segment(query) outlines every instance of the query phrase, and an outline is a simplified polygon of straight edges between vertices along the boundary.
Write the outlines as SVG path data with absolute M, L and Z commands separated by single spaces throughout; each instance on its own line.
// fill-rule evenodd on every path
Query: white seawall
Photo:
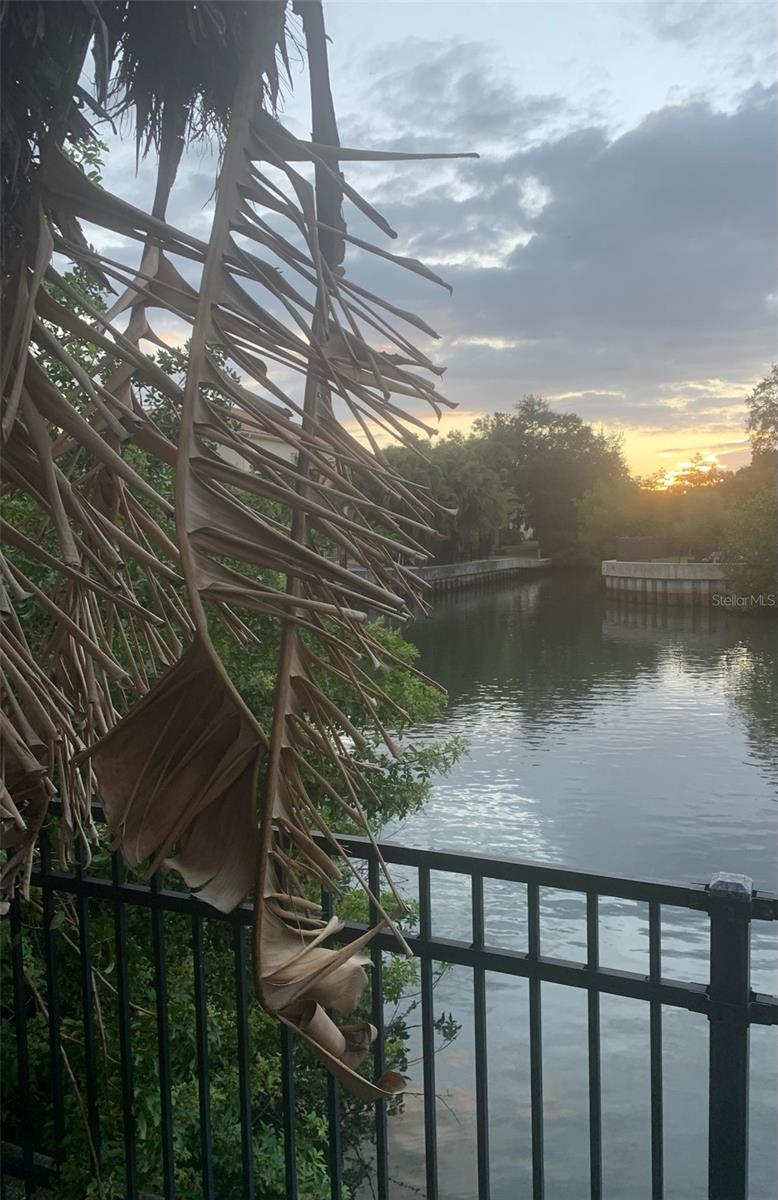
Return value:
M 709 604 L 714 593 L 724 592 L 726 575 L 724 565 L 711 563 L 629 562 L 606 559 L 602 564 L 602 572 L 607 590 L 614 595 L 648 601 L 685 604 Z

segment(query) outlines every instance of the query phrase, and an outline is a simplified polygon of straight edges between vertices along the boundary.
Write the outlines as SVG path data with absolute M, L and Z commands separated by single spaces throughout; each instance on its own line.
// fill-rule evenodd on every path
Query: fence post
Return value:
M 710 947 L 709 1018 L 710 1026 L 709 1057 L 709 1155 L 708 1200 L 747 1200 L 749 1055 L 750 943 L 752 881 L 749 877 L 720 872 L 709 883 Z

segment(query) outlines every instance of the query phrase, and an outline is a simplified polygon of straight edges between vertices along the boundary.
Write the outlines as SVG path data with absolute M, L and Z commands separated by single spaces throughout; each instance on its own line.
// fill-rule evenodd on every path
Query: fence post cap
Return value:
M 750 901 L 753 893 L 753 882 L 751 878 L 745 875 L 726 872 L 717 872 L 711 879 L 707 889 L 712 895 L 731 900 Z

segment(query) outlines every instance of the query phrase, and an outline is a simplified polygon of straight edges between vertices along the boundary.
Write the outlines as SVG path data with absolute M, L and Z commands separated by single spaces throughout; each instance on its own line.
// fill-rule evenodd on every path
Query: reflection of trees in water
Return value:
M 603 610 L 602 633 L 604 639 L 619 641 L 635 645 L 641 644 L 654 647 L 658 654 L 671 648 L 693 671 L 695 663 L 709 658 L 711 653 L 730 644 L 732 636 L 717 611 L 709 607 L 694 607 L 688 608 L 663 604 L 655 605 L 637 602 L 621 601 L 609 598 Z
M 776 623 L 770 618 L 725 614 L 709 608 L 684 609 L 645 605 L 608 603 L 603 624 L 603 637 L 654 644 L 659 652 L 671 647 L 674 660 L 688 675 L 709 675 L 714 669 L 721 679 L 725 695 L 743 722 L 745 735 L 759 766 L 770 780 L 778 782 L 778 663 L 776 653 Z
M 775 649 L 775 629 L 773 621 L 763 620 L 758 623 L 767 627 L 763 632 L 768 635 L 755 644 L 750 638 L 748 646 L 740 642 L 728 649 L 724 657 L 726 669 L 725 682 L 727 696 L 737 708 L 743 720 L 747 738 L 756 759 L 768 778 L 778 784 L 778 726 L 776 720 L 778 709 L 778 666 Z
M 602 639 L 602 601 L 599 578 L 573 575 L 461 595 L 438 604 L 433 618 L 416 624 L 407 632 L 421 650 L 421 666 L 447 687 L 453 705 L 475 699 L 484 687 L 497 688 L 521 713 L 528 730 L 544 728 L 561 714 L 572 720 L 592 717 L 591 697 L 607 681 L 612 686 L 629 689 L 639 676 L 656 669 L 657 651 L 653 648 Z
M 709 674 L 714 669 L 721 679 L 725 695 L 743 722 L 745 734 L 760 768 L 765 771 L 768 779 L 778 782 L 778 664 L 776 656 L 775 622 L 769 618 L 722 614 L 712 609 L 677 609 L 630 604 L 609 606 L 603 626 L 604 637 L 654 644 L 659 649 L 672 647 L 673 658 L 688 675 Z
M 774 621 L 751 619 L 706 608 L 689 609 L 605 601 L 599 577 L 588 575 L 565 575 L 497 589 L 462 593 L 438 602 L 433 617 L 412 625 L 408 633 L 421 650 L 421 666 L 448 688 L 453 706 L 476 699 L 483 688 L 496 688 L 520 711 L 528 732 L 545 728 L 562 714 L 567 720 L 590 719 L 600 694 L 632 690 L 638 679 L 657 675 L 670 663 L 681 673 L 698 678 L 718 675 L 743 722 L 755 758 L 771 779 L 777 778 L 778 738 L 774 717 L 778 695 Z

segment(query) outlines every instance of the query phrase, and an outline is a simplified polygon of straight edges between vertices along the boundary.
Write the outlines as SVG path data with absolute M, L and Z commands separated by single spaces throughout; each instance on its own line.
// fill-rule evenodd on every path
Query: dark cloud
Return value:
M 409 169 L 382 178 L 379 192 L 389 219 L 403 233 L 401 249 L 433 263 L 455 287 L 454 300 L 420 295 L 416 285 L 402 285 L 387 273 L 380 283 L 405 304 L 421 304 L 448 341 L 443 354 L 450 368 L 449 392 L 469 409 L 504 408 L 525 391 L 609 393 L 582 401 L 599 419 L 677 428 L 700 408 L 726 422 L 728 406 L 743 404 L 741 384 L 762 374 L 775 352 L 775 215 L 774 91 L 756 85 L 742 95 L 735 111 L 724 112 L 699 99 L 661 109 L 613 141 L 597 125 L 574 129 L 530 143 L 520 131 L 532 104 L 450 47 L 383 80 L 384 93 L 396 102 L 398 145 L 412 113 L 433 110 L 429 128 L 449 141 L 466 129 L 472 144 L 493 147 L 480 161 L 449 168 L 424 190 L 409 185 Z M 690 390 L 688 406 L 667 407 L 666 389 L 711 378 L 723 382 L 706 403 Z M 430 177 L 428 168 L 415 166 L 413 178 Z M 434 81 L 445 78 L 439 105 Z M 510 118 L 512 96 L 518 117 Z
M 562 94 L 518 95 L 512 81 L 495 70 L 494 52 L 482 43 L 451 40 L 435 43 L 411 37 L 383 49 L 368 60 L 369 102 L 362 114 L 351 114 L 341 121 L 341 131 L 358 144 L 363 135 L 369 135 L 373 145 L 385 135 L 405 146 L 431 148 L 442 138 L 455 138 L 458 148 L 470 148 L 470 139 L 489 137 L 520 139 L 535 138 L 571 114 L 569 103 Z

